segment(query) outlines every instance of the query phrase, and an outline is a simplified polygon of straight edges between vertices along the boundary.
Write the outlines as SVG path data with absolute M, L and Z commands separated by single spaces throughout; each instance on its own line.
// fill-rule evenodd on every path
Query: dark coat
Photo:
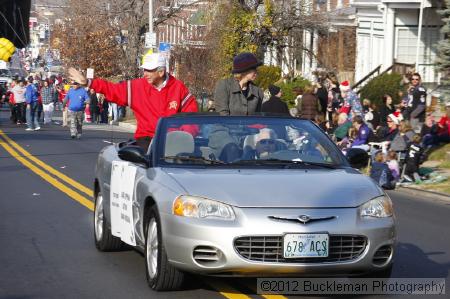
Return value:
M 324 87 L 322 87 L 317 90 L 317 97 L 320 103 L 321 109 L 322 114 L 325 114 L 327 110 L 328 104 L 328 92 L 326 88 Z
M 413 99 L 412 100 L 412 106 L 410 110 L 411 111 L 410 116 L 411 119 L 417 119 L 421 122 L 425 122 L 426 108 L 426 101 L 427 93 L 425 88 L 421 86 L 418 86 L 413 89 L 412 89 L 410 93 Z
M 282 101 L 279 97 L 273 96 L 270 99 L 262 104 L 262 112 L 266 112 L 273 113 L 277 114 L 290 115 L 288 107 L 286 103 Z
M 234 78 L 230 78 L 226 79 L 223 79 L 218 82 L 215 89 L 214 100 L 216 111 L 223 115 L 250 115 L 256 112 L 261 112 L 262 102 L 264 96 L 262 90 L 251 82 L 248 83 L 248 92 L 247 97 L 244 95 L 238 81 Z
M 318 100 L 316 96 L 312 94 L 304 94 L 302 97 L 300 112 L 300 117 L 303 118 L 307 119 L 314 120 L 316 116 L 320 113 L 318 109 Z
M 391 114 L 395 112 L 395 109 L 393 105 L 391 105 L 392 108 L 387 107 L 389 106 L 383 105 L 380 109 L 380 125 L 383 126 L 387 126 L 387 117 Z
M 94 94 L 90 94 L 90 106 L 89 106 L 91 113 L 99 113 L 100 111 L 99 103 L 98 99 L 96 95 L 96 93 L 92 93 Z
M 425 160 L 424 153 L 423 155 L 424 150 L 422 146 L 419 144 L 413 143 L 408 147 L 407 151 L 406 160 L 405 174 L 409 175 L 413 175 L 413 173 L 418 171 L 420 164 Z
M 391 171 L 386 163 L 377 162 L 373 162 L 371 166 L 370 175 L 371 178 L 381 187 L 385 189 L 392 189 L 396 188 L 394 182 L 393 184 L 394 178 Z

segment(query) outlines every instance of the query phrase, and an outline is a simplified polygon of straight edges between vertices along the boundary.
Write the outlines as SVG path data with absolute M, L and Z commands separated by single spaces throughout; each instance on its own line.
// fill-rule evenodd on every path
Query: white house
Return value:
M 358 81 L 381 64 L 381 70 L 387 69 L 395 62 L 413 64 L 417 67 L 416 71 L 420 73 L 424 82 L 436 84 L 439 80 L 439 73 L 435 70 L 434 63 L 437 53 L 436 44 L 443 37 L 440 31 L 442 25 L 441 17 L 437 12 L 443 1 L 435 0 L 354 0 L 352 4 L 356 9 L 357 33 L 357 54 L 355 72 L 355 81 Z

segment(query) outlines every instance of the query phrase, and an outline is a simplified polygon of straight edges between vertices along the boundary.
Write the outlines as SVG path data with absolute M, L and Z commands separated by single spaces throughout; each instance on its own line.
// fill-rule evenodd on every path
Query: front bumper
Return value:
M 361 219 L 358 215 L 358 208 L 324 209 L 284 209 L 234 208 L 236 215 L 236 221 L 226 221 L 207 219 L 194 219 L 165 214 L 161 215 L 163 239 L 169 261 L 176 267 L 184 271 L 214 275 L 251 276 L 334 276 L 356 275 L 384 269 L 392 263 L 395 243 L 395 231 L 394 218 L 371 218 Z M 350 236 L 363 236 L 366 240 L 365 248 L 356 258 L 344 261 L 313 261 L 302 262 L 294 261 L 268 262 L 251 260 L 240 255 L 234 245 L 235 238 L 246 236 L 281 236 L 285 233 L 319 233 L 325 232 L 331 235 Z M 274 215 L 291 217 L 305 214 L 314 217 L 336 216 L 334 219 L 314 222 L 305 224 L 275 221 L 267 218 Z M 382 263 L 373 261 L 375 254 L 382 247 L 392 249 L 390 255 Z M 198 258 L 199 251 L 205 258 Z

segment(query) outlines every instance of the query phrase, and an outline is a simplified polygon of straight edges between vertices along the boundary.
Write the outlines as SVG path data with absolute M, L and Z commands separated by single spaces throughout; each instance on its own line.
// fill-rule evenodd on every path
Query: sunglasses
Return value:
M 275 144 L 275 141 L 270 139 L 263 139 L 258 142 L 262 145 L 271 145 Z
M 391 120 L 387 120 L 388 123 L 394 122 Z

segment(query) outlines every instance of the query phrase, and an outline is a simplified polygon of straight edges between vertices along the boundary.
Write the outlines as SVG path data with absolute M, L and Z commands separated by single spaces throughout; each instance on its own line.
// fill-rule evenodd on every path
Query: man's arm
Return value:
M 423 112 L 425 110 L 426 106 L 423 104 L 418 105 L 410 114 L 411 118 L 417 118 L 417 116 Z
M 198 112 L 198 107 L 196 98 L 192 95 L 188 92 L 184 99 L 182 99 L 181 106 L 181 111 L 179 112 Z
M 131 100 L 131 81 L 126 81 L 119 83 L 113 83 L 105 80 L 99 79 L 95 79 L 89 82 L 84 75 L 80 72 L 73 68 L 69 68 L 69 78 L 75 81 L 84 86 L 94 89 L 97 93 L 101 93 L 105 95 L 106 100 L 117 104 L 121 106 L 126 106 Z
M 104 94 L 107 101 L 115 103 L 121 106 L 127 106 L 129 101 L 131 100 L 131 88 L 131 81 L 125 81 L 118 83 L 113 83 L 105 80 L 99 79 L 93 79 L 89 87 L 90 88 L 95 90 L 95 92 Z
M 186 87 L 183 88 L 185 88 L 185 92 L 184 93 L 186 94 L 182 100 L 181 101 L 181 107 L 180 112 L 198 112 L 198 107 L 196 98 L 192 95 Z M 180 130 L 183 131 L 187 132 L 194 136 L 197 136 L 199 132 L 200 131 L 198 126 L 196 125 L 184 125 L 180 127 Z

